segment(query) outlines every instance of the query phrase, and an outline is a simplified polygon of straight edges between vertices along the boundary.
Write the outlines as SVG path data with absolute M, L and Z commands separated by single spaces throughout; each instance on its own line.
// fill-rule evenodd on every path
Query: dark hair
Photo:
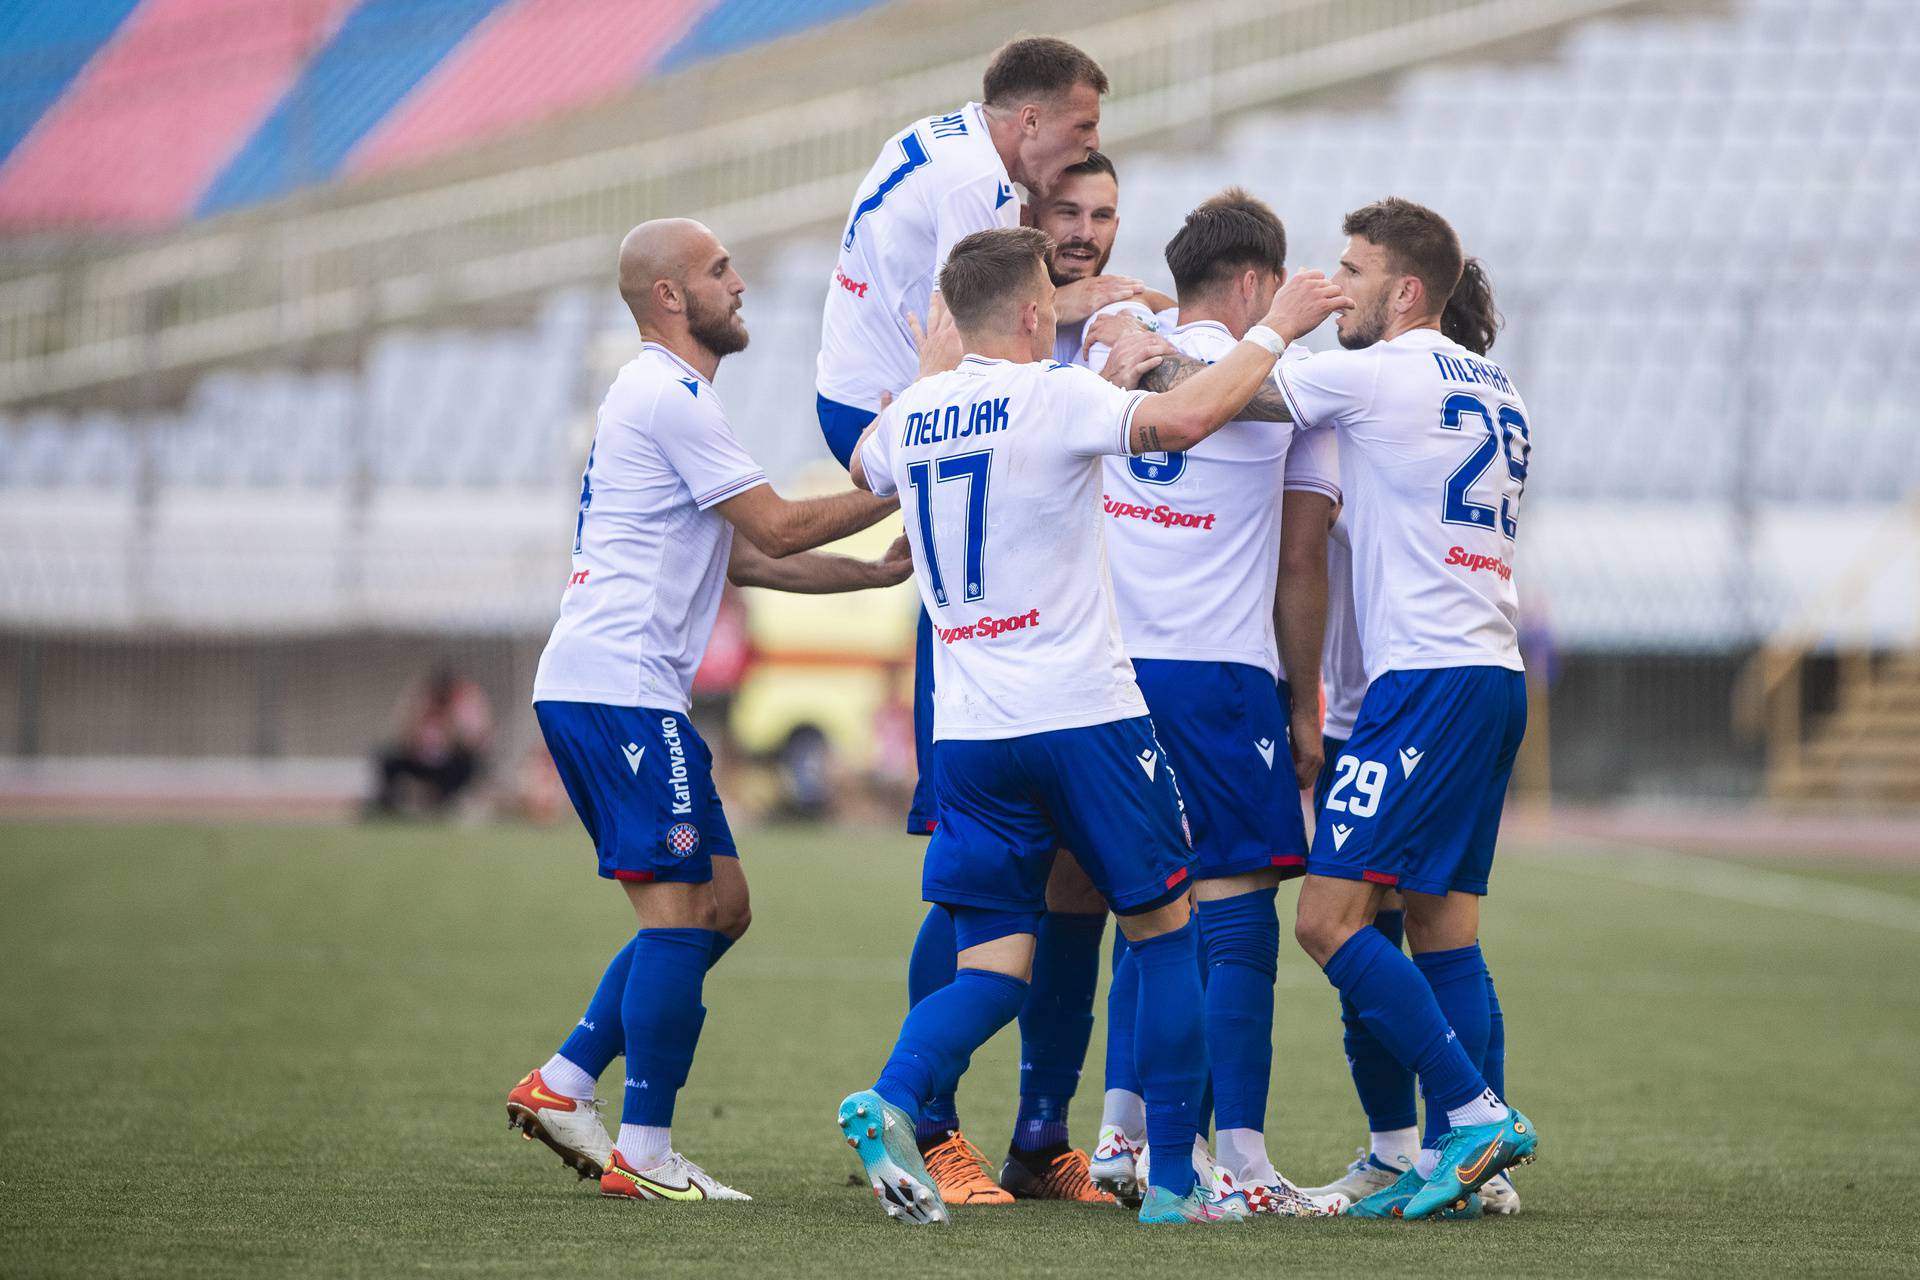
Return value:
M 1440 321 L 1440 330 L 1445 337 L 1483 356 L 1489 352 L 1504 321 L 1495 304 L 1490 282 L 1478 258 L 1465 258 L 1459 283 L 1448 300 Z
M 1028 227 L 1000 228 L 979 231 L 962 238 L 953 247 L 939 277 L 940 291 L 959 329 L 971 331 L 987 321 L 1018 291 L 1033 284 L 1053 251 L 1053 242 L 1043 231 Z
M 983 102 L 998 106 L 1012 106 L 1037 99 L 1052 98 L 1069 93 L 1079 84 L 1089 84 L 1099 95 L 1109 92 L 1107 75 L 1091 57 L 1067 41 L 1047 36 L 1018 38 L 1002 46 L 990 60 L 983 77 Z
M 1085 160 L 1068 167 L 1061 172 L 1060 179 L 1103 174 L 1114 178 L 1117 186 L 1117 174 L 1111 159 L 1099 150 L 1091 150 Z
M 1349 213 L 1343 221 L 1343 234 L 1360 237 L 1386 250 L 1391 269 L 1398 275 L 1411 275 L 1423 281 L 1431 313 L 1441 311 L 1461 279 L 1464 257 L 1457 234 L 1442 216 L 1432 210 L 1402 198 L 1390 197 Z
M 1264 269 L 1277 274 L 1285 270 L 1286 238 L 1283 223 L 1268 205 L 1238 186 L 1228 188 L 1193 209 L 1165 248 L 1165 258 L 1180 296 L 1190 295 L 1226 281 L 1248 268 Z

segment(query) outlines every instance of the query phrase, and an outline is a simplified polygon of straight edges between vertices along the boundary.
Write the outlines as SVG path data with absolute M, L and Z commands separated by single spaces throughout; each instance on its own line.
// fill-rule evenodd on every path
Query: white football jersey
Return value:
M 899 494 L 920 593 L 933 623 L 935 739 L 994 739 L 1098 724 L 1147 714 L 1121 638 L 1109 574 L 1101 500 L 1102 456 L 1127 453 L 1132 411 L 1148 393 L 1123 391 L 1084 369 L 1052 361 L 1018 364 L 969 354 L 955 370 L 915 382 L 883 413 L 861 449 L 861 464 L 875 493 Z
M 1103 509 L 1108 517 L 1116 598 L 1129 657 L 1246 663 L 1282 678 L 1273 617 L 1278 567 L 1282 494 L 1287 488 L 1315 492 L 1340 501 L 1337 446 L 1330 430 L 1298 431 L 1291 424 L 1235 420 L 1190 451 L 1107 459 Z M 1162 328 L 1162 335 L 1184 354 L 1212 364 L 1239 344 L 1224 325 L 1209 320 Z M 1104 364 L 1107 348 L 1097 344 L 1092 353 L 1094 368 Z M 1145 307 L 1130 302 L 1116 307 L 1150 318 Z M 1305 358 L 1305 349 L 1290 346 L 1282 361 Z
M 882 392 L 897 394 L 917 377 L 919 368 L 907 313 L 924 323 L 940 270 L 955 242 L 976 231 L 1018 225 L 1021 202 L 990 139 L 980 104 L 972 102 L 955 112 L 918 121 L 890 139 L 858 189 L 843 231 L 839 256 L 826 296 L 815 387 L 822 397 L 858 408 L 877 410 Z
M 686 712 L 691 682 L 707 645 L 721 596 L 732 543 L 733 527 L 710 507 L 766 482 L 766 475 L 737 441 L 712 384 L 663 346 L 650 342 L 617 376 L 603 402 L 583 479 L 570 576 L 560 614 L 537 668 L 533 700 L 575 701 Z
M 1360 350 L 1335 349 L 1281 366 L 1278 376 L 1299 424 L 1335 427 L 1341 438 L 1342 488 L 1348 496 L 1356 606 L 1369 680 L 1389 671 L 1485 665 L 1523 669 L 1516 637 L 1517 597 L 1511 568 L 1531 445 L 1525 406 L 1504 369 L 1429 329 L 1420 329 Z
M 1326 737 L 1343 741 L 1351 736 L 1368 683 L 1355 609 L 1350 538 L 1347 514 L 1344 508 L 1329 534 L 1327 618 L 1322 658 L 1322 682 L 1325 706 L 1323 733 Z

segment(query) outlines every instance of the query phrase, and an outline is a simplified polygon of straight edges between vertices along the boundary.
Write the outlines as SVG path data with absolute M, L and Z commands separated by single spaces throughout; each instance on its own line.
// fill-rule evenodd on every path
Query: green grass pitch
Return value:
M 0 1055 L 9 1101 L 0 1115 L 0 1275 L 231 1276 L 291 1275 L 1004 1276 L 1913 1274 L 1920 1253 L 1920 871 L 1691 863 L 1671 883 L 1663 862 L 1513 849 L 1502 855 L 1485 934 L 1510 1026 L 1510 1092 L 1541 1126 L 1541 1160 L 1518 1176 L 1525 1209 L 1518 1219 L 1426 1224 L 1268 1220 L 1212 1231 L 1138 1229 L 1117 1210 L 1072 1204 L 960 1211 L 947 1231 L 891 1225 L 860 1186 L 832 1118 L 839 1097 L 870 1082 L 903 1012 L 904 958 L 919 917 L 916 842 L 886 833 L 766 830 L 744 837 L 757 917 L 753 931 L 708 981 L 706 1035 L 676 1122 L 676 1144 L 757 1202 L 697 1207 L 609 1202 L 506 1127 L 504 1092 L 564 1036 L 631 918 L 573 830 L 0 824 Z M 1364 1135 L 1341 1055 L 1335 995 L 1290 947 L 1281 957 L 1270 1146 L 1280 1169 L 1304 1181 L 1332 1176 Z M 1015 1040 L 1008 1031 L 979 1055 L 962 1089 L 962 1118 L 989 1153 L 1003 1151 L 1014 1101 Z M 1074 1133 L 1088 1144 L 1099 1108 L 1099 1031 Z

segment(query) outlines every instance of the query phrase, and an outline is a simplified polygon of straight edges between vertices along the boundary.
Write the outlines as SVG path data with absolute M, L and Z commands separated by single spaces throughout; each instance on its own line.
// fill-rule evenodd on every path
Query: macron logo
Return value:
M 1275 742 L 1269 738 L 1263 738 L 1255 742 L 1256 749 L 1270 771 L 1273 765 Z
M 1403 771 L 1403 778 L 1409 778 L 1424 756 L 1423 751 L 1409 747 L 1399 750 L 1399 761 Z
M 1154 779 L 1157 756 L 1153 750 L 1149 749 L 1139 753 L 1137 760 L 1150 780 Z
M 1334 824 L 1331 829 L 1336 851 L 1342 850 L 1344 846 L 1354 829 L 1345 824 Z
M 1009 184 L 1001 183 L 997 191 L 995 209 L 1002 207 L 1013 198 L 1013 193 Z
M 634 742 L 630 742 L 621 748 L 632 773 L 636 776 L 646 748 Z
M 688 389 L 689 393 L 697 399 L 699 390 L 699 385 L 697 380 L 690 377 L 677 379 L 679 382 Z

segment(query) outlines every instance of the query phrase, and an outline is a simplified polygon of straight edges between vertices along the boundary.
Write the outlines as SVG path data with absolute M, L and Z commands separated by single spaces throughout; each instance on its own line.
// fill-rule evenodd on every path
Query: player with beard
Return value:
M 1355 1203 L 1390 1186 L 1417 1164 L 1423 1145 L 1416 1112 L 1415 1079 L 1371 1033 L 1350 1000 L 1341 999 L 1345 1055 L 1369 1128 L 1369 1142 L 1340 1179 L 1308 1194 L 1341 1195 Z M 1325 708 L 1323 765 L 1314 788 L 1314 807 L 1317 815 L 1333 783 L 1336 762 L 1345 751 L 1367 686 L 1355 602 L 1350 532 L 1344 507 L 1330 532 L 1328 551 L 1328 618 L 1322 665 Z M 1489 353 L 1501 325 L 1488 278 L 1479 260 L 1470 257 L 1441 318 L 1441 334 L 1479 356 Z M 1505 1095 L 1505 1043 L 1503 1014 L 1489 974 L 1488 985 L 1490 1031 L 1483 1073 L 1495 1094 Z M 1487 1214 L 1510 1215 L 1519 1212 L 1520 1200 L 1507 1174 L 1500 1174 L 1480 1187 L 1477 1198 Z M 1374 918 L 1374 927 L 1399 948 L 1405 935 L 1401 894 L 1389 890 Z
M 1096 150 L 1086 160 L 1065 170 L 1060 179 L 1029 206 L 1028 222 L 1048 234 L 1056 246 L 1048 261 L 1049 274 L 1056 288 L 1056 338 L 1054 359 L 1063 364 L 1088 365 L 1082 334 L 1088 318 L 1115 303 L 1133 299 L 1150 312 L 1162 312 L 1173 306 L 1173 300 L 1130 277 L 1107 274 L 1106 270 L 1120 226 L 1117 174 L 1110 158 Z
M 668 218 L 635 227 L 619 248 L 619 288 L 644 340 L 639 354 L 621 370 L 604 400 L 582 482 L 568 587 L 534 680 L 534 709 L 557 770 L 597 850 L 600 876 L 622 884 L 639 929 L 610 963 L 575 1030 L 543 1066 L 525 1075 L 506 1100 L 510 1125 L 543 1142 L 583 1177 L 598 1177 L 603 1195 L 644 1200 L 748 1199 L 673 1150 L 670 1129 L 676 1094 L 687 1078 L 706 1011 L 701 1003 L 704 974 L 744 932 L 749 918 L 748 885 L 712 777 L 712 755 L 688 718 L 691 683 L 714 624 L 723 580 L 804 593 L 838 592 L 896 584 L 912 572 L 903 539 L 874 563 L 807 550 L 873 525 L 898 505 L 858 491 L 794 502 L 780 497 L 735 438 L 711 381 L 722 359 L 748 345 L 739 312 L 745 285 L 713 233 L 695 221 Z M 610 1142 L 594 1096 L 596 1079 L 623 1052 L 627 1064 L 619 1140 Z

